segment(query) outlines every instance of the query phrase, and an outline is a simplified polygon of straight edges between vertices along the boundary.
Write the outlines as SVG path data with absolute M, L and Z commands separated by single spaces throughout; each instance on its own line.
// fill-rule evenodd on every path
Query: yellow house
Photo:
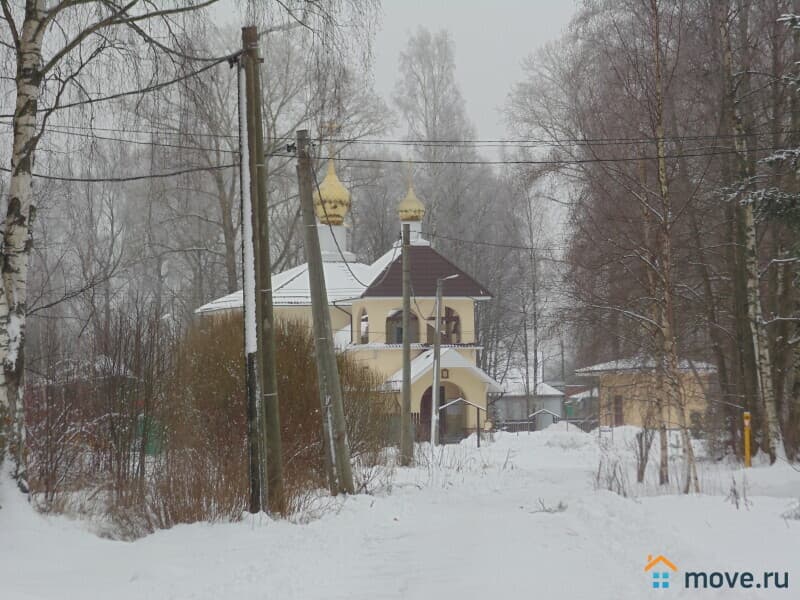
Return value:
M 477 366 L 478 347 L 475 332 L 475 303 L 488 300 L 492 297 L 484 287 L 436 251 L 421 235 L 421 222 L 426 210 L 409 183 L 408 192 L 397 208 L 401 223 L 409 223 L 411 231 L 410 264 L 412 299 L 411 330 L 411 380 L 412 416 L 419 439 L 430 438 L 435 325 L 434 304 L 437 278 L 456 276 L 444 282 L 441 332 L 441 367 L 440 406 L 444 407 L 439 421 L 441 441 L 457 441 L 476 429 L 478 411 L 487 409 L 487 394 L 501 392 L 501 386 Z M 332 328 L 337 347 L 380 374 L 384 378 L 383 391 L 399 402 L 402 378 L 402 279 L 401 246 L 399 241 L 371 265 L 360 263 L 348 250 L 346 229 L 343 222 L 350 205 L 350 195 L 338 179 L 332 158 L 326 176 L 314 198 Z M 311 305 L 307 263 L 272 276 L 275 317 L 306 321 L 311 327 Z M 212 301 L 196 310 L 199 315 L 210 315 L 242 310 L 242 291 Z M 444 406 L 457 398 L 465 401 Z
M 662 421 L 657 409 L 657 373 L 651 358 L 630 358 L 617 360 L 585 367 L 575 371 L 575 375 L 596 377 L 598 382 L 598 417 L 600 426 L 611 427 L 625 425 L 655 427 Z M 685 403 L 690 420 L 689 425 L 701 424 L 708 408 L 708 396 L 716 371 L 713 366 L 706 363 L 683 360 L 679 362 L 679 385 L 681 393 L 681 402 Z M 669 405 L 666 413 L 668 428 L 680 428 L 679 406 Z

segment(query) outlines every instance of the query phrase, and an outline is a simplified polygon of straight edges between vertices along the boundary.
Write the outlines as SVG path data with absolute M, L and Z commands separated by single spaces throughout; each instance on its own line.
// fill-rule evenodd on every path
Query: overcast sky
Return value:
M 455 43 L 456 73 L 467 107 L 468 115 L 477 127 L 477 136 L 482 139 L 502 138 L 508 135 L 500 110 L 512 85 L 522 78 L 521 60 L 541 45 L 560 36 L 575 10 L 575 0 L 383 0 L 383 16 L 380 28 L 375 38 L 375 81 L 377 90 L 390 104 L 396 78 L 399 53 L 405 47 L 409 34 L 422 25 L 433 31 L 448 29 Z
M 448 29 L 455 44 L 457 78 L 467 105 L 468 115 L 476 126 L 478 137 L 482 139 L 502 138 L 508 134 L 500 112 L 512 85 L 522 78 L 521 60 L 547 42 L 558 38 L 565 29 L 575 9 L 576 0 L 382 0 L 383 14 L 374 41 L 374 72 L 376 89 L 390 105 L 397 73 L 399 53 L 405 48 L 410 33 L 422 25 L 433 31 Z M 244 18 L 243 3 L 238 0 L 224 0 L 213 9 L 220 22 L 239 26 Z

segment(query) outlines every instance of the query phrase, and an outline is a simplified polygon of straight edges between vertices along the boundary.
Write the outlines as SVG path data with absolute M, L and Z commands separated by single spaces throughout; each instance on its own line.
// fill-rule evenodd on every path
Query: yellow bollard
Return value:
M 744 463 L 746 468 L 751 467 L 751 414 L 748 410 L 743 413 L 744 427 L 743 433 L 744 437 Z

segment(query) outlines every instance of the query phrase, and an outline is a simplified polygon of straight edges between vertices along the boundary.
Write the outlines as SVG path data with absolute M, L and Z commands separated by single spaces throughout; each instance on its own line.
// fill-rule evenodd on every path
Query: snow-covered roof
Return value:
M 599 397 L 599 392 L 598 388 L 594 388 L 571 395 L 567 398 L 566 402 L 571 403 L 580 403 L 585 400 L 597 398 Z
M 392 248 L 370 265 L 349 260 L 324 260 L 323 267 L 329 304 L 349 305 L 373 285 L 382 283 L 387 267 L 401 256 L 401 244 L 397 240 Z M 310 288 L 307 262 L 272 277 L 273 295 L 274 306 L 310 305 Z M 209 302 L 195 310 L 196 315 L 220 311 L 241 309 L 243 305 L 243 296 L 242 289 Z M 430 247 L 430 242 L 421 238 L 412 238 L 411 243 L 413 247 Z M 344 256 L 353 257 L 349 252 L 344 252 Z M 475 299 L 487 299 L 482 296 Z M 468 278 L 465 274 L 462 279 Z
M 440 354 L 440 368 L 457 369 L 467 369 L 488 385 L 488 392 L 498 392 L 502 390 L 500 385 L 481 369 L 471 362 L 455 349 L 451 348 L 443 348 Z M 411 383 L 414 383 L 433 368 L 433 350 L 428 350 L 415 357 L 411 362 Z M 402 368 L 391 376 L 384 384 L 396 390 L 402 383 Z
M 596 374 L 612 372 L 631 371 L 642 371 L 653 370 L 655 367 L 655 361 L 650 357 L 633 357 L 625 359 L 619 359 L 582 368 L 575 371 L 576 374 Z M 684 371 L 696 371 L 715 372 L 717 368 L 709 363 L 684 359 L 679 361 L 679 370 Z
M 364 281 L 371 284 L 386 268 L 390 264 L 398 257 L 401 256 L 401 243 L 398 241 L 393 244 L 391 249 L 386 252 L 372 263 L 370 267 L 372 270 L 371 276 L 369 282 Z
M 371 282 L 374 272 L 371 266 L 356 262 L 331 261 L 323 263 L 323 268 L 329 304 L 337 304 L 348 305 L 352 299 L 359 297 L 366 287 L 362 283 L 367 284 Z M 273 276 L 272 280 L 273 290 L 273 302 L 275 306 L 310 305 L 310 287 L 307 262 Z M 199 314 L 226 310 L 239 309 L 243 306 L 242 291 L 239 290 L 201 306 L 195 312 Z
M 509 368 L 504 377 L 502 383 L 503 392 L 508 396 L 524 396 L 527 390 L 525 383 L 526 375 L 523 369 L 515 368 Z M 537 382 L 534 396 L 564 396 L 563 392 L 543 382 Z M 530 375 L 531 379 L 529 387 L 533 387 L 534 374 L 531 371 Z

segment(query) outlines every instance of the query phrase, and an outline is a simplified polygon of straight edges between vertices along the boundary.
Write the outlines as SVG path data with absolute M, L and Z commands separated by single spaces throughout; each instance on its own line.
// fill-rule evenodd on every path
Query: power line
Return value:
M 477 240 L 468 240 L 461 238 L 447 236 L 440 234 L 436 234 L 429 232 L 423 232 L 423 235 L 433 238 L 443 239 L 466 244 L 487 246 L 510 249 L 529 251 L 545 251 L 549 250 L 554 251 L 562 251 L 566 249 L 562 247 L 554 247 L 540 248 L 529 246 L 489 242 L 485 242 Z
M 144 88 L 126 91 L 97 98 L 90 98 L 83 100 L 47 108 L 41 108 L 37 109 L 36 113 L 45 113 L 53 111 L 61 110 L 117 99 L 124 97 L 156 91 L 198 75 L 224 62 L 230 62 L 236 59 L 242 51 L 238 51 L 229 55 L 216 59 L 212 62 L 200 68 L 167 81 L 153 84 Z M 15 113 L 10 114 L 0 114 L 0 118 L 15 118 Z
M 217 152 L 238 155 L 238 151 L 229 149 L 187 145 L 153 141 L 139 140 L 98 135 L 90 133 L 83 133 L 61 130 L 59 125 L 47 126 L 44 131 L 46 132 L 57 133 L 71 136 L 82 137 L 94 140 L 112 141 L 140 145 L 170 148 L 175 149 L 200 151 Z
M 149 136 L 174 136 L 181 137 L 186 135 L 190 135 L 194 137 L 206 137 L 238 140 L 238 136 L 234 134 L 220 134 L 193 132 L 186 132 L 177 130 L 149 129 L 139 129 L 104 127 L 99 127 L 92 125 L 82 125 L 62 124 L 48 125 L 47 129 L 54 126 L 60 130 L 98 131 L 125 134 L 141 134 Z M 5 121 L 0 124 L 11 126 L 12 122 Z
M 657 142 L 655 137 L 641 136 L 643 137 L 553 138 L 500 138 L 488 139 L 472 138 L 460 139 L 456 138 L 448 139 L 418 139 L 408 138 L 404 139 L 376 138 L 332 138 L 331 141 L 350 144 L 376 144 L 412 146 L 462 145 L 466 146 L 485 145 L 523 145 L 584 144 L 623 144 Z M 775 135 L 800 133 L 800 130 L 786 129 L 776 131 L 750 132 L 723 134 L 708 134 L 664 136 L 664 142 L 678 141 L 729 140 L 733 139 L 755 137 L 770 137 Z
M 366 288 L 372 285 L 380 285 L 387 277 L 391 266 L 396 259 L 397 246 L 394 247 L 392 257 L 385 267 L 381 278 L 371 284 L 366 284 L 357 277 L 352 270 L 340 246 L 337 238 L 330 223 L 328 223 L 329 230 L 333 239 L 339 255 L 351 276 L 361 285 Z M 322 197 L 318 180 L 315 169 L 311 169 L 314 179 L 315 186 L 320 197 L 320 202 L 327 221 L 327 211 L 324 202 L 322 202 Z
M 504 146 L 555 146 L 572 144 L 583 145 L 617 145 L 638 143 L 655 142 L 655 138 L 597 137 L 599 138 L 556 138 L 546 139 L 538 138 L 454 139 L 402 139 L 380 138 L 332 138 L 331 141 L 346 144 L 417 146 L 440 146 L 444 145 L 467 146 L 486 146 L 493 145 Z M 800 133 L 800 130 L 788 130 L 733 134 L 720 134 L 673 136 L 665 137 L 665 141 L 708 141 L 755 137 L 770 137 L 777 134 Z M 61 129 L 96 131 L 167 136 L 183 136 L 187 133 L 176 131 L 86 126 L 67 124 L 59 124 L 54 126 Z M 190 132 L 189 135 L 200 137 L 234 139 L 238 136 L 231 134 Z M 278 142 L 292 140 L 291 136 L 284 136 L 274 140 Z M 0 118 L 9 118 L 9 115 L 0 115 Z M 96 99 L 92 102 L 97 102 L 104 99 Z M 6 122 L 2 124 L 10 125 L 12 123 Z M 767 148 L 753 148 L 757 150 Z M 137 93 L 134 91 L 125 93 Z
M 332 226 L 328 217 L 327 210 L 324 203 L 315 169 L 311 168 L 311 171 L 314 179 L 314 183 L 317 190 L 317 193 L 320 199 L 320 205 L 322 206 L 331 235 L 337 249 L 337 251 L 351 276 L 357 282 L 365 288 L 370 286 L 361 281 L 352 270 L 341 248 Z
M 365 157 L 344 157 L 340 156 L 336 159 L 343 162 L 360 163 L 401 164 L 429 164 L 474 166 L 485 165 L 548 165 L 552 166 L 600 163 L 635 162 L 646 160 L 659 160 L 658 156 L 647 156 L 571 159 L 546 159 L 542 160 L 526 159 L 514 159 L 492 160 L 481 159 L 471 160 L 456 159 L 450 160 L 401 159 Z M 689 152 L 666 154 L 663 158 L 667 159 L 720 156 L 738 154 L 738 150 L 730 149 L 711 152 Z M 752 151 L 766 151 L 785 150 L 784 146 L 778 147 L 765 147 L 753 148 Z M 277 153 L 267 153 L 267 156 L 273 157 L 292 158 L 291 154 Z
M 32 177 L 40 179 L 48 180 L 72 182 L 98 183 L 105 182 L 130 182 L 150 179 L 165 178 L 186 174 L 214 170 L 218 170 L 236 167 L 238 163 L 229 163 L 231 164 L 216 165 L 201 167 L 193 167 L 169 172 L 152 174 L 117 177 L 75 177 L 51 175 L 36 173 L 32 173 Z M 0 167 L 0 171 L 11 173 L 12 169 L 4 167 Z

